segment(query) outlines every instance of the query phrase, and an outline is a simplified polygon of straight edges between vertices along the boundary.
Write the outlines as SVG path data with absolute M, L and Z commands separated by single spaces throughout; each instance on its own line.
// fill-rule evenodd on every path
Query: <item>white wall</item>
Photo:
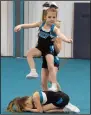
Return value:
M 13 15 L 13 2 L 11 1 L 1 1 L 1 55 L 4 56 L 13 56 L 13 17 L 12 19 Z
M 1 1 L 1 55 L 7 55 L 8 54 L 7 49 L 7 2 L 5 2 Z
M 7 8 L 7 15 L 8 13 L 7 18 L 7 35 L 8 41 L 7 39 L 8 45 L 8 56 L 13 56 L 13 2 L 12 1 L 8 1 Z

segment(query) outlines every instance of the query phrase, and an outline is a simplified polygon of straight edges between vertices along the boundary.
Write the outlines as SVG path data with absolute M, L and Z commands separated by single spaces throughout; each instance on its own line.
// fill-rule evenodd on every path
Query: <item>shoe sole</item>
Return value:
M 31 76 L 25 78 L 30 79 L 37 78 L 39 77 L 31 77 L 33 76 L 29 77 Z

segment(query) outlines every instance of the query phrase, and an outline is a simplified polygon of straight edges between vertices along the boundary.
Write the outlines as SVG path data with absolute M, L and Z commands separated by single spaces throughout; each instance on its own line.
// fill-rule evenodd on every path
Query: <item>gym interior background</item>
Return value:
M 16 96 L 26 95 L 30 95 L 34 90 L 41 88 L 40 83 L 41 76 L 38 80 L 26 80 L 26 75 L 30 71 L 29 68 L 28 63 L 27 65 L 26 55 L 29 49 L 35 47 L 35 45 L 37 41 L 37 35 L 38 29 L 34 28 L 35 29 L 23 29 L 19 32 L 15 33 L 14 31 L 14 27 L 19 24 L 26 23 L 30 23 L 40 21 L 42 16 L 42 4 L 47 1 L 34 1 L 15 0 L 11 1 L 1 1 L 1 113 L 7 113 L 5 110 L 7 105 L 12 98 Z M 90 112 L 90 1 L 55 1 L 59 8 L 58 11 L 58 18 L 61 22 L 61 27 L 60 29 L 63 34 L 68 37 L 73 39 L 73 43 L 71 44 L 67 44 L 69 43 L 62 42 L 62 49 L 58 55 L 60 58 L 60 67 L 57 78 L 58 78 L 59 83 L 62 85 L 62 89 L 69 94 L 71 98 L 71 102 L 76 105 L 80 108 L 82 114 L 89 114 Z M 41 68 L 40 66 L 41 62 L 41 59 L 39 58 L 35 58 L 36 67 L 40 75 Z M 33 87 L 33 84 L 37 85 Z

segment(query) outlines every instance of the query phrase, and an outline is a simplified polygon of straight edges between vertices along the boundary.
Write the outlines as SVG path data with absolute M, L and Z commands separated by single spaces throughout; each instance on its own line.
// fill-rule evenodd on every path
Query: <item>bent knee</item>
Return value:
M 32 50 L 31 50 L 27 52 L 27 57 L 33 57 L 33 55 L 34 55 Z

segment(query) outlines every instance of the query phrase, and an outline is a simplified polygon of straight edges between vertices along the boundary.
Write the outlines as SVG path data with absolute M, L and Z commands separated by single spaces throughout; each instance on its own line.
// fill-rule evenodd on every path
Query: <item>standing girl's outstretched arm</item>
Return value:
M 21 30 L 21 28 L 25 28 L 23 29 L 28 28 L 32 28 L 39 27 L 41 24 L 41 22 L 34 22 L 36 23 L 27 24 L 23 24 L 17 25 L 14 29 L 15 32 L 17 32 Z

